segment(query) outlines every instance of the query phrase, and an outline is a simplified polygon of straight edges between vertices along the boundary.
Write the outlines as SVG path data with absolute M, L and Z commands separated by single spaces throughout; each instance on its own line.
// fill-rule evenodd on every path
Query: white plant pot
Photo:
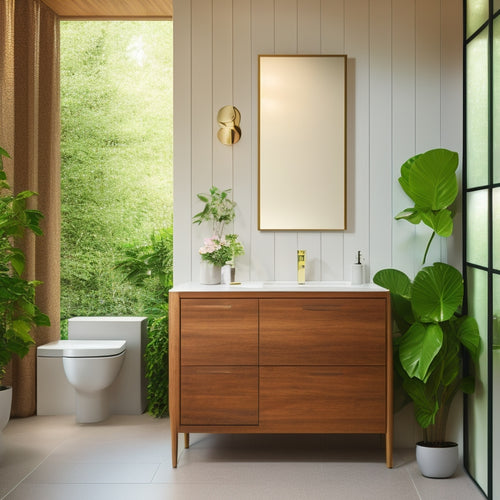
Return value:
M 12 399 L 12 388 L 8 387 L 4 388 L 5 387 L 0 386 L 0 433 L 4 429 L 8 422 L 10 418 Z
M 458 464 L 458 447 L 457 443 L 446 443 L 446 446 L 442 446 L 438 447 L 425 445 L 422 441 L 416 444 L 416 457 L 421 473 L 425 476 L 431 478 L 447 478 L 452 476 L 456 471 Z
M 218 284 L 221 282 L 221 267 L 213 264 L 209 262 L 202 260 L 200 264 L 200 284 L 205 284 L 209 285 Z

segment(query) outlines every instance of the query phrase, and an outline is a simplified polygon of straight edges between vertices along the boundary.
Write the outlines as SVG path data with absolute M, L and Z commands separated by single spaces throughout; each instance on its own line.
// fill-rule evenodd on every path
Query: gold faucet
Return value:
M 297 250 L 297 278 L 298 284 L 305 284 L 305 273 L 306 255 L 306 251 L 304 250 Z

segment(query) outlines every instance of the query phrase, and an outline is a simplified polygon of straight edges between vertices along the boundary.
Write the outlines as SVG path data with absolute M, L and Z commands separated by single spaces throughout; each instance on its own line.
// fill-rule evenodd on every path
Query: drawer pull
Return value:
M 202 373 L 206 374 L 234 374 L 234 371 L 226 369 L 210 369 L 212 370 L 207 370 Z
M 205 310 L 209 309 L 216 310 L 229 310 L 233 307 L 232 306 L 231 304 L 204 304 L 202 305 L 190 306 L 191 311 L 192 310 Z
M 305 311 L 334 311 L 339 309 L 339 305 L 307 305 L 309 306 L 304 306 L 301 308 Z

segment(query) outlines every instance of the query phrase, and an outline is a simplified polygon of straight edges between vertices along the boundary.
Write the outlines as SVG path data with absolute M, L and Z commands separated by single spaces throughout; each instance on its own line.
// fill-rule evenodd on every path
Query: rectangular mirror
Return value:
M 344 230 L 346 226 L 345 208 L 346 132 L 346 55 L 259 55 L 259 230 L 327 231 L 332 230 Z

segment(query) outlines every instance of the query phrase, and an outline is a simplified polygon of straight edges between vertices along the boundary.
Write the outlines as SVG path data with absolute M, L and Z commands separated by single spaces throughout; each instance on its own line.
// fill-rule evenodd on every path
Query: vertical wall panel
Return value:
M 369 187 L 370 180 L 369 165 L 370 135 L 369 123 L 370 79 L 369 48 L 369 37 L 370 29 L 369 22 L 370 4 L 369 0 L 353 0 L 345 3 L 345 51 L 348 56 L 347 97 L 348 108 L 347 115 L 347 215 L 348 219 L 347 228 L 344 238 L 344 275 L 347 280 L 351 279 L 351 267 L 354 262 L 357 251 L 361 251 L 362 255 L 367 256 L 368 252 L 370 231 L 369 222 L 370 218 L 369 209 L 370 196 Z
M 298 0 L 298 50 L 300 54 L 316 54 L 320 53 L 321 47 L 321 32 L 320 28 L 321 24 L 321 0 Z
M 327 54 L 344 54 L 344 0 L 321 0 L 321 45 L 322 53 Z
M 248 281 L 250 277 L 250 259 L 252 243 L 252 199 L 256 197 L 256 187 L 252 181 L 252 114 L 253 110 L 252 97 L 252 89 L 256 84 L 252 77 L 251 15 L 250 2 L 233 1 L 233 88 L 234 104 L 239 110 L 241 114 L 241 129 L 242 133 L 240 141 L 232 147 L 233 159 L 233 198 L 237 203 L 237 214 L 234 224 L 234 230 L 239 236 L 245 248 L 245 255 L 237 257 L 237 270 L 236 281 Z
M 192 0 L 191 43 L 191 100 L 192 104 L 191 115 L 191 151 L 192 159 L 191 200 L 193 200 L 193 215 L 202 209 L 203 204 L 196 199 L 196 193 L 207 192 L 213 183 L 213 167 L 212 160 L 213 146 L 212 135 L 213 131 L 212 76 L 212 0 Z M 199 265 L 200 259 L 198 251 L 204 237 L 211 236 L 206 225 L 198 226 L 191 225 L 193 234 L 192 261 L 192 273 L 193 279 L 197 280 L 199 275 Z M 174 192 L 174 200 L 178 196 Z M 174 99 L 174 113 L 176 108 Z
M 298 0 L 275 0 L 275 54 L 298 54 Z M 297 259 L 296 252 L 299 247 L 297 232 L 286 231 L 275 233 L 275 255 L 280 257 L 275 260 L 274 280 L 297 280 Z M 275 187 L 279 190 L 279 185 Z
M 174 244 L 174 279 L 176 283 L 181 283 L 192 279 L 192 268 L 191 253 L 192 249 L 191 228 L 191 218 L 192 214 L 191 203 L 192 198 L 191 183 L 191 14 L 191 0 L 176 3 L 176 18 L 174 26 L 174 94 L 175 106 L 173 139 L 174 145 L 174 228 L 175 233 Z
M 274 28 L 275 24 L 274 13 L 274 1 L 264 0 L 252 0 L 252 29 L 251 33 L 252 41 L 252 79 L 255 84 L 252 89 L 252 186 L 255 186 L 255 195 L 252 200 L 252 238 L 250 268 L 250 277 L 254 280 L 270 280 L 275 279 L 275 271 L 274 267 L 275 259 L 274 233 L 257 231 L 258 223 L 257 219 L 258 211 L 257 187 L 258 183 L 258 54 L 275 54 L 275 44 Z
M 462 39 L 463 34 L 462 13 L 462 0 L 441 0 L 442 5 L 441 24 L 441 138 L 442 146 L 458 152 L 460 159 L 458 174 L 460 187 L 462 183 L 462 152 L 463 120 L 462 99 L 463 91 L 462 76 L 463 72 Z M 441 259 L 460 269 L 462 265 L 462 196 L 460 192 L 455 205 L 456 213 L 454 220 L 454 230 L 452 236 L 447 239 L 447 244 L 442 246 Z
M 297 54 L 298 46 L 297 34 L 298 10 L 297 0 L 275 0 L 275 54 Z
M 322 0 L 321 5 L 321 48 L 323 54 L 345 54 L 344 39 L 344 0 Z M 344 280 L 344 231 L 335 231 L 321 233 L 321 279 L 326 280 Z M 347 220 L 348 225 L 351 222 Z
M 419 0 L 415 2 L 416 47 L 415 51 L 416 57 L 415 65 L 416 89 L 415 101 L 416 123 L 416 139 L 415 144 L 417 153 L 426 151 L 441 146 L 441 114 L 440 110 L 441 90 L 441 74 L 440 70 L 441 60 L 440 3 L 433 0 Z M 421 223 L 416 229 L 415 247 L 417 254 L 417 258 L 423 258 L 428 241 L 432 233 L 431 229 Z M 426 266 L 440 259 L 441 255 L 440 245 L 444 244 L 441 238 L 434 238 L 426 259 Z
M 402 190 L 397 181 L 400 175 L 400 166 L 410 157 L 416 154 L 415 143 L 415 0 L 400 0 L 393 2 L 392 23 L 392 111 L 393 115 L 392 142 L 393 157 L 392 172 L 393 177 L 392 190 L 393 215 L 410 206 L 411 201 Z M 393 238 L 392 265 L 406 273 L 413 276 L 420 263 L 414 252 L 415 228 L 405 221 L 393 221 Z
M 212 180 L 213 184 L 221 189 L 231 188 L 233 184 L 232 172 L 233 150 L 231 146 L 224 145 L 217 139 L 217 132 L 219 128 L 217 121 L 217 114 L 220 108 L 227 105 L 233 105 L 233 73 L 232 69 L 233 63 L 233 31 L 232 0 L 213 0 L 213 12 L 212 17 L 213 21 L 212 44 L 212 74 L 213 104 L 212 117 L 213 167 L 213 173 Z
M 391 140 L 392 120 L 391 35 L 392 24 L 391 13 L 391 0 L 382 0 L 377 3 L 377 8 L 370 8 L 370 107 L 369 111 L 370 137 L 370 202 L 369 218 L 370 228 L 369 253 L 369 263 L 370 279 L 373 274 L 372 269 L 376 270 L 391 266 L 392 250 L 391 246 L 392 210 L 391 196 L 392 190 L 392 173 L 390 167 L 392 163 L 392 144 Z
M 298 0 L 298 54 L 321 54 L 321 4 L 320 0 Z M 298 234 L 298 248 L 306 250 L 306 280 L 310 281 L 321 280 L 321 236 L 319 232 L 303 232 Z

